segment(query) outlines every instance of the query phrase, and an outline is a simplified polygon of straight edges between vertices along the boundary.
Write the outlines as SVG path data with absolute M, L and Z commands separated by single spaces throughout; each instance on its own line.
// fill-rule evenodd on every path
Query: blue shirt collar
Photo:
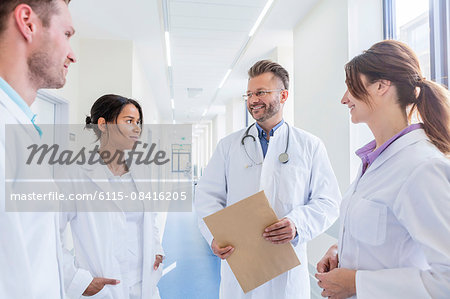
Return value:
M 266 138 L 266 134 L 264 130 L 260 127 L 260 126 L 256 121 L 256 125 L 255 125 L 258 131 L 258 135 L 261 140 L 262 137 Z M 270 133 L 270 136 L 273 136 L 274 133 L 278 128 L 284 124 L 284 120 L 283 119 L 274 127 L 273 127 L 269 133 Z
M 2 78 L 0 76 L 0 87 L 8 96 L 12 101 L 16 103 L 19 107 L 25 114 L 30 120 L 35 127 L 38 132 L 40 136 L 42 136 L 42 132 L 40 128 L 34 123 L 37 115 L 33 113 L 29 106 L 17 92 Z

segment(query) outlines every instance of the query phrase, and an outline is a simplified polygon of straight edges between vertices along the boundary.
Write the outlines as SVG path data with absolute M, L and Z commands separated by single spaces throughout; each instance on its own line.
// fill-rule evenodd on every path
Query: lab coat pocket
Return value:
M 281 165 L 280 172 L 276 177 L 277 184 L 276 188 L 278 192 L 277 197 L 283 204 L 291 206 L 298 204 L 297 201 L 301 200 L 303 205 L 304 192 L 305 186 L 304 173 L 306 172 L 301 168 L 297 166 L 289 165 Z
M 81 296 L 81 298 L 99 299 L 101 299 L 112 298 L 111 294 L 108 288 L 108 285 L 105 285 L 99 292 L 94 295 L 90 296 Z
M 360 199 L 354 206 L 351 212 L 351 219 L 349 225 L 350 233 L 358 240 L 373 246 L 377 246 L 383 244 L 386 238 L 387 207 L 379 203 L 370 200 Z

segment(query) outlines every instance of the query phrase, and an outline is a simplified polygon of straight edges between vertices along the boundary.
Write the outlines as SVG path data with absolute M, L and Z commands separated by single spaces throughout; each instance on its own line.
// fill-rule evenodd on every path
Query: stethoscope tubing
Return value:
M 256 138 L 252 135 L 248 133 L 253 126 L 257 123 L 253 123 L 253 124 L 249 126 L 245 132 L 245 133 L 241 140 L 241 143 L 247 156 L 252 162 L 255 165 L 260 165 L 263 163 L 256 163 L 251 157 L 246 149 L 245 143 L 245 139 L 249 137 L 253 139 L 254 142 L 256 142 Z M 289 147 L 290 135 L 290 128 L 287 122 L 284 123 L 287 125 L 288 132 L 286 145 L 285 150 L 285 151 L 279 155 L 279 159 L 280 163 L 284 164 L 288 162 L 289 160 L 289 156 L 287 152 Z

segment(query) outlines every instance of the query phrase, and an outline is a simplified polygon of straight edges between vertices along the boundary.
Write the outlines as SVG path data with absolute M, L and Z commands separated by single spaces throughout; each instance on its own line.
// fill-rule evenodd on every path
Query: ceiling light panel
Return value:
M 194 103 L 201 109 L 198 116 L 202 115 L 203 110 L 208 108 L 211 101 L 243 44 L 248 38 L 248 34 L 265 5 L 267 0 L 247 0 L 243 1 L 227 0 L 197 0 L 193 1 L 167 0 L 169 8 L 170 36 L 174 91 L 174 96 L 177 100 L 177 121 L 182 121 L 184 112 Z M 194 99 L 188 96 L 186 89 L 191 87 L 202 88 L 203 92 Z

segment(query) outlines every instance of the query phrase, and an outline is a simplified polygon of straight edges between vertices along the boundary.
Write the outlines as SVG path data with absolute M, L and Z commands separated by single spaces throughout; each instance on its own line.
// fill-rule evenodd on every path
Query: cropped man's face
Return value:
M 76 59 L 69 42 L 71 37 L 74 33 L 73 23 L 66 3 L 62 0 L 56 2 L 57 10 L 50 18 L 50 23 L 48 27 L 40 26 L 41 33 L 37 38 L 36 45 L 33 50 L 28 59 L 28 63 L 31 79 L 38 84 L 38 88 L 60 88 L 64 86 L 69 65 L 77 60 Z

